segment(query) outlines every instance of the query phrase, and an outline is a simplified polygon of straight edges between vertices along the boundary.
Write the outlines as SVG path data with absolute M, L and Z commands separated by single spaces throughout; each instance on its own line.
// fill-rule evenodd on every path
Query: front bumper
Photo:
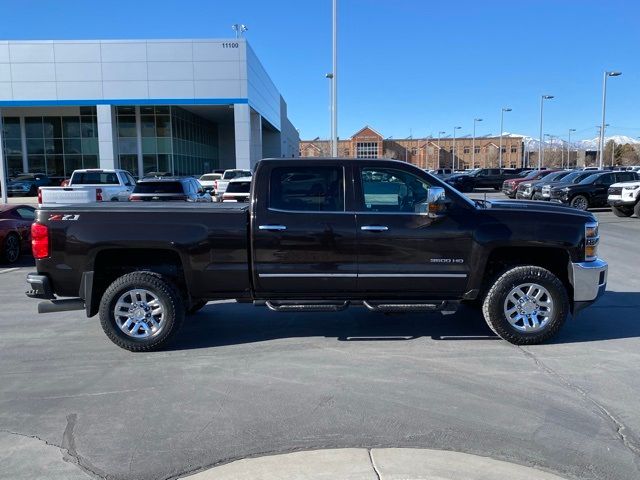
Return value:
M 531 192 L 529 192 L 518 190 L 516 193 L 516 198 L 519 199 L 531 199 L 532 197 L 532 196 Z
M 569 279 L 573 287 L 573 298 L 574 302 L 583 304 L 585 306 L 596 301 L 604 292 L 606 288 L 608 269 L 608 265 L 605 260 L 598 259 L 588 262 L 578 262 L 570 264 L 569 273 Z

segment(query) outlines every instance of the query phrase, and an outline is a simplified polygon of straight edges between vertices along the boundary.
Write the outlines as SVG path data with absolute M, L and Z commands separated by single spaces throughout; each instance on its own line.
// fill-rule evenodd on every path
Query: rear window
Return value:
M 199 180 L 202 181 L 213 181 L 221 178 L 221 175 L 219 174 L 204 174 L 206 175 L 202 175 Z
M 135 187 L 133 193 L 148 194 L 153 194 L 172 193 L 183 194 L 184 192 L 182 183 L 180 182 L 162 181 L 164 182 L 139 182 Z
M 248 193 L 250 192 L 251 182 L 249 181 L 244 181 L 240 182 L 230 182 L 226 191 L 228 193 Z
M 248 176 L 252 176 L 250 171 L 228 171 L 224 173 L 223 178 L 225 180 L 230 180 L 236 178 Z
M 299 211 L 344 211 L 344 196 L 343 171 L 342 167 L 320 166 L 318 167 L 285 167 L 275 168 L 271 171 L 269 206 L 276 209 Z
M 76 172 L 72 175 L 71 184 L 80 185 L 84 184 L 95 185 L 118 185 L 119 183 L 117 176 L 115 172 Z

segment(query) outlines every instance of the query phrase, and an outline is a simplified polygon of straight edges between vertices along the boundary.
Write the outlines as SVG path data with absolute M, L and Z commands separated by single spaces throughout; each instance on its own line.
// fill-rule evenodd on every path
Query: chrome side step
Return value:
M 278 312 L 335 312 L 345 310 L 349 305 L 350 301 L 345 301 L 340 303 L 332 302 L 315 302 L 311 301 L 307 302 L 303 301 L 266 301 L 265 304 L 270 310 Z
M 398 301 L 390 300 L 379 300 L 381 301 L 367 300 L 363 301 L 357 300 L 345 301 L 341 302 L 335 301 L 311 300 L 254 300 L 254 306 L 266 306 L 271 310 L 277 312 L 336 312 L 344 310 L 351 305 L 364 305 L 368 310 L 377 312 L 388 313 L 435 312 L 439 312 L 444 315 L 448 315 L 456 313 L 459 305 L 458 301 L 447 300 L 426 302 L 420 302 L 413 300 Z
M 445 301 L 426 303 L 422 303 L 410 301 L 401 302 L 379 301 L 363 301 L 363 304 L 368 310 L 373 311 L 387 313 L 408 312 L 440 312 L 444 315 L 456 313 L 459 302 Z

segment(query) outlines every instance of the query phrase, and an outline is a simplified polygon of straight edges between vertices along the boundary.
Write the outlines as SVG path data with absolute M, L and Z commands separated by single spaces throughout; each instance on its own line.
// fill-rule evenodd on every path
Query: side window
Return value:
M 16 211 L 19 217 L 25 220 L 34 220 L 35 218 L 35 213 L 33 209 L 25 208 L 17 208 Z
M 342 167 L 324 166 L 316 167 L 279 167 L 272 170 L 270 179 L 269 200 L 269 208 L 296 211 L 344 211 L 344 176 Z
M 363 196 L 360 209 L 367 212 L 397 212 L 418 213 L 422 211 L 421 205 L 424 205 L 427 200 L 430 185 L 420 178 L 411 173 L 396 169 L 371 167 L 361 169 L 361 176 Z

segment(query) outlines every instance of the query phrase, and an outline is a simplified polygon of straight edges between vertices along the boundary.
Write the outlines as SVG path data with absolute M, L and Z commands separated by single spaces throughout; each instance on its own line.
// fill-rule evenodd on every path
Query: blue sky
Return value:
M 434 134 L 443 129 L 450 136 L 453 126 L 462 126 L 461 135 L 472 133 L 473 117 L 483 117 L 476 134 L 499 134 L 500 107 L 509 106 L 514 110 L 505 115 L 505 130 L 538 136 L 540 94 L 547 93 L 557 96 L 545 105 L 545 132 L 565 137 L 569 128 L 577 128 L 574 138 L 594 138 L 600 119 L 602 72 L 606 69 L 623 70 L 623 76 L 609 79 L 607 121 L 611 126 L 606 133 L 640 137 L 640 30 L 638 24 L 640 5 L 631 0 L 537 0 L 436 2 L 412 0 L 339 0 L 339 136 L 348 137 L 367 123 L 385 136 L 396 138 Z M 328 82 L 323 75 L 331 69 L 331 0 L 235 0 L 231 1 L 63 0 L 58 1 L 0 0 L 3 19 L 0 36 L 6 39 L 167 38 L 216 38 L 232 36 L 231 23 L 248 24 L 247 38 L 289 104 L 289 115 L 304 139 L 329 136 Z

